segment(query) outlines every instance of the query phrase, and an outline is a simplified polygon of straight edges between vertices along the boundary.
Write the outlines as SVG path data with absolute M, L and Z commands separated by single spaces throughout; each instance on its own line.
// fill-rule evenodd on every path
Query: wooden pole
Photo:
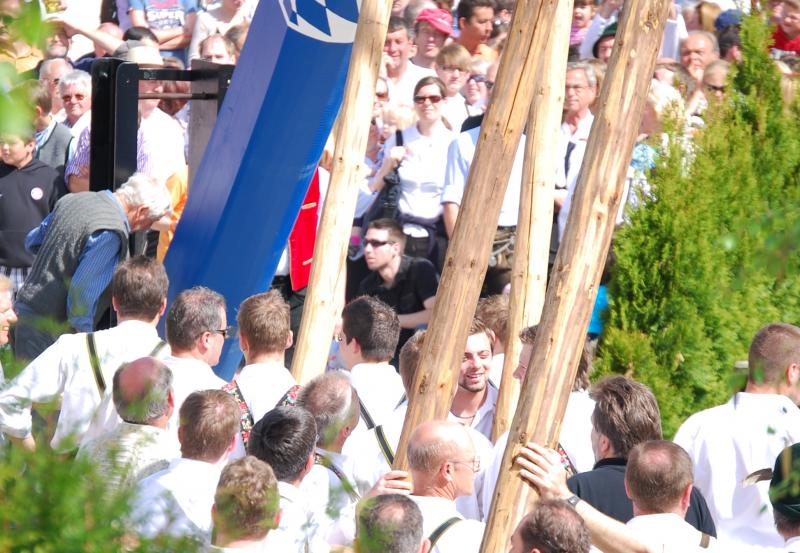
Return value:
M 487 265 L 505 191 L 521 134 L 533 94 L 533 81 L 540 49 L 534 39 L 548 33 L 557 0 L 518 0 L 497 77 L 494 94 L 484 118 L 453 236 L 450 243 L 431 321 L 427 331 L 420 362 L 409 397 L 409 405 L 395 460 L 394 468 L 407 469 L 406 449 L 409 437 L 414 428 L 424 421 L 446 418 L 452 402 L 469 325 L 472 319 Z
M 510 309 L 502 375 L 496 407 L 492 436 L 494 442 L 508 430 L 519 396 L 519 382 L 513 376 L 522 347 L 518 334 L 525 327 L 539 322 L 546 290 L 550 240 L 552 225 L 555 179 L 557 171 L 557 141 L 553 138 L 558 135 L 565 92 L 565 71 L 569 46 L 569 36 L 574 0 L 563 0 L 558 6 L 560 10 L 555 16 L 548 38 L 540 51 L 539 65 L 534 77 L 534 94 L 526 128 L 526 142 L 518 220 L 511 278 Z
M 512 461 L 520 446 L 530 440 L 553 446 L 557 439 L 585 337 L 602 269 L 611 239 L 635 140 L 671 0 L 628 0 L 623 10 L 609 67 L 598 102 L 599 109 L 592 128 L 566 228 L 555 263 L 529 365 L 537 369 L 526 374 L 521 398 L 514 417 L 495 490 L 487 525 L 492 530 L 485 534 L 481 549 L 482 553 L 503 551 L 514 526 L 537 499 L 530 487 L 522 482 Z
M 293 358 L 292 373 L 301 385 L 324 371 L 337 316 L 338 300 L 344 287 L 346 255 L 364 159 L 375 90 L 392 2 L 385 0 L 362 0 L 357 29 L 352 51 L 335 141 L 333 166 L 316 241 L 309 286 L 299 333 L 300 339 Z

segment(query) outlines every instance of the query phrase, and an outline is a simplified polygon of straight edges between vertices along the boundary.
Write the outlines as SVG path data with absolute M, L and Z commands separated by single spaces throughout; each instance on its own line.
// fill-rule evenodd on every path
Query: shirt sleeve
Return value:
M 418 297 L 422 302 L 435 296 L 437 291 L 439 280 L 435 268 L 431 262 L 423 258 L 419 258 L 414 260 L 415 267 L 414 274 L 412 278 L 416 285 Z
M 110 283 L 119 258 L 119 252 L 122 245 L 116 232 L 108 230 L 102 230 L 94 233 L 88 238 L 79 258 L 78 265 L 70 284 L 67 300 L 68 319 L 71 326 L 81 332 L 91 332 L 93 329 L 98 300 L 101 295 Z
M 30 435 L 32 430 L 31 413 L 31 403 L 46 403 L 57 399 L 63 392 L 66 382 L 66 363 L 62 345 L 63 339 L 59 339 L 35 359 L 15 378 L 4 385 L 0 391 L 0 431 L 11 436 L 22 439 Z
M 73 154 L 67 163 L 65 170 L 65 180 L 68 181 L 70 175 L 80 175 L 80 167 L 84 166 L 88 167 L 90 162 L 90 126 L 87 126 L 81 133 L 77 141 L 77 145 Z
M 52 212 L 47 215 L 39 225 L 28 233 L 25 240 L 25 248 L 31 253 L 36 254 L 42 244 L 47 231 L 47 229 L 52 219 L 53 214 Z
M 144 0 L 129 0 L 129 11 L 132 10 L 138 10 L 143 11 L 145 8 L 144 4 Z
M 460 136 L 453 140 L 448 148 L 447 160 L 445 171 L 445 180 L 442 192 L 441 203 L 453 203 L 460 206 L 462 200 L 470 162 L 463 157 L 459 142 Z

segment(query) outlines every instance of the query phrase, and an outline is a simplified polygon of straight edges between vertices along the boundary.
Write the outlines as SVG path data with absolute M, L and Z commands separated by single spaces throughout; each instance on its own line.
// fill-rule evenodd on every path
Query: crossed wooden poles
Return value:
M 597 104 L 597 110 L 574 195 L 571 210 L 546 292 L 547 264 L 557 158 L 555 151 L 561 118 L 572 0 L 518 0 L 490 104 L 484 118 L 459 216 L 450 245 L 420 363 L 409 398 L 409 405 L 394 467 L 407 469 L 406 448 L 411 431 L 423 421 L 446 419 L 455 390 L 464 345 L 490 254 L 495 227 L 483 221 L 497 221 L 510 172 L 524 126 L 527 138 L 511 290 L 509 332 L 493 437 L 510 431 L 481 550 L 485 553 L 504 552 L 510 533 L 537 499 L 529 487 L 523 484 L 512 462 L 520 446 L 530 440 L 555 446 L 573 382 L 624 187 L 624 183 L 671 0 L 627 0 L 620 18 L 615 45 Z M 319 337 L 332 336 L 345 272 L 345 259 L 372 106 L 372 99 L 391 3 L 386 0 L 363 0 L 336 140 L 331 181 L 316 246 L 310 286 L 292 371 L 301 384 L 324 371 L 329 342 Z M 511 376 L 519 354 L 517 335 L 522 327 L 539 322 L 525 380 L 519 390 Z

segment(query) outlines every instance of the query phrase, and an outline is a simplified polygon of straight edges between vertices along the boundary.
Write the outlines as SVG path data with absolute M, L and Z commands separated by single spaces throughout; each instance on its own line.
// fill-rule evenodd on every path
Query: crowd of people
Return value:
M 132 536 L 190 538 L 210 551 L 465 553 L 479 550 L 493 502 L 504 496 L 496 487 L 509 435 L 492 438 L 505 349 L 512 339 L 523 346 L 514 377 L 524 380 L 537 327 L 509 336 L 508 294 L 517 223 L 525 137 L 521 138 L 498 221 L 482 294 L 466 342 L 447 421 L 427 421 L 412 431 L 407 447 L 408 471 L 393 470 L 412 387 L 485 112 L 490 99 L 514 9 L 509 0 L 395 0 L 392 6 L 348 252 L 346 299 L 333 337 L 305 337 L 298 334 L 315 235 L 330 170 L 330 155 L 323 156 L 270 288 L 230 307 L 218 292 L 201 286 L 182 291 L 167 305 L 169 279 L 162 261 L 189 194 L 187 159 L 191 102 L 159 93 L 187 91 L 180 82 L 141 80 L 136 172 L 117 190 L 90 191 L 92 62 L 111 56 L 147 67 L 189 68 L 195 59 L 235 66 L 257 3 L 253 0 L 224 0 L 208 5 L 198 0 L 59 0 L 39 7 L 52 31 L 41 49 L 14 35 L 8 17 L 0 21 L 0 61 L 14 65 L 19 82 L 0 81 L 3 93 L 24 99 L 30 107 L 29 126 L 0 137 L 0 349 L 21 370 L 5 379 L 0 365 L 0 444 L 6 448 L 46 449 L 91 460 L 110 491 L 134 490 L 128 525 Z M 627 376 L 603 377 L 590 386 L 592 352 L 601 334 L 606 288 L 601 286 L 556 448 L 526 443 L 514 461 L 520 475 L 542 498 L 504 541 L 512 553 L 695 551 L 793 551 L 800 543 L 800 466 L 800 327 L 766 321 L 750 344 L 747 385 L 726 404 L 695 414 L 684 422 L 671 442 L 663 439 L 658 399 L 648 387 Z M 703 131 L 709 112 L 730 97 L 728 70 L 743 60 L 738 30 L 751 2 L 682 0 L 671 7 L 616 223 L 621 225 L 649 192 L 647 174 L 663 142 L 663 120 L 677 121 L 687 143 Z M 552 265 L 569 213 L 624 0 L 575 0 L 558 151 L 550 251 Z M 793 100 L 795 71 L 800 55 L 800 0 L 771 0 L 760 15 L 775 25 L 771 49 L 787 104 Z M 331 340 L 331 355 L 321 375 L 300 386 L 289 371 L 294 342 L 305 339 Z M 229 382 L 214 372 L 226 340 L 237 340 L 244 360 Z M 156 256 L 130 255 L 130 238 L 138 231 L 159 232 Z M 32 7 L 29 1 L 0 0 L 0 15 L 15 17 Z

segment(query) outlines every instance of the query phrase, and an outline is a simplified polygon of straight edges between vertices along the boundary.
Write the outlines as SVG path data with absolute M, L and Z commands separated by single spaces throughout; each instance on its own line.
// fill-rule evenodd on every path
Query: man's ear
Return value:
M 467 18 L 463 17 L 459 17 L 458 20 L 458 29 L 460 30 L 468 23 Z
M 167 305 L 167 299 L 165 298 L 163 298 L 161 304 L 161 306 L 159 310 L 159 317 L 164 315 L 163 314 L 165 313 Z
M 294 343 L 293 331 L 289 330 L 286 341 L 286 344 L 285 349 L 287 349 L 291 348 Z
M 249 348 L 249 344 L 248 344 L 247 340 L 243 334 L 239 333 L 239 346 L 240 350 L 244 353 L 246 353 Z
M 624 487 L 626 495 L 628 499 L 632 500 L 632 498 L 627 478 L 626 477 L 623 481 L 624 483 Z
M 785 375 L 787 384 L 792 387 L 796 386 L 800 378 L 800 366 L 796 363 L 792 363 L 786 368 Z
M 420 548 L 419 553 L 429 553 L 431 549 L 431 543 L 429 539 L 425 538 L 422 543 Z

